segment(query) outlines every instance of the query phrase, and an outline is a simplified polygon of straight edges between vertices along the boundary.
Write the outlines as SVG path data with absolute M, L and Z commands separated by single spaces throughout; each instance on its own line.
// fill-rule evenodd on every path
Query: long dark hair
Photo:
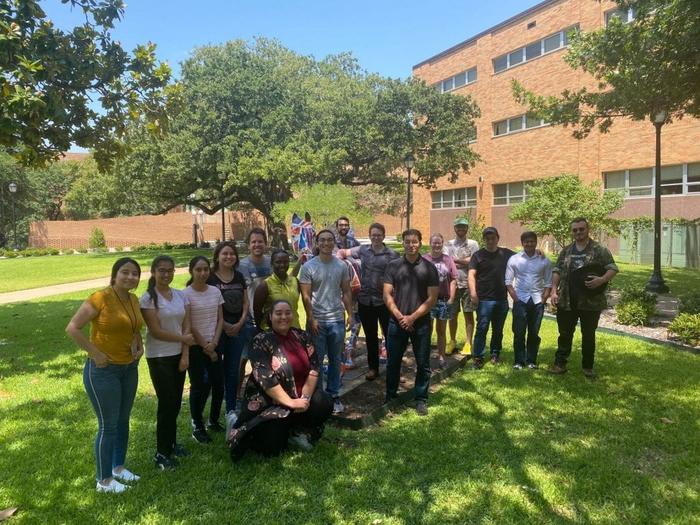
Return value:
M 138 262 L 132 258 L 128 257 L 124 257 L 117 260 L 113 265 L 111 272 L 110 285 L 114 285 L 115 283 L 118 272 L 121 267 L 128 263 L 132 263 L 137 269 L 140 278 L 141 272 L 141 268 Z
M 147 292 L 152 300 L 156 310 L 159 308 L 158 303 L 158 299 L 157 294 L 155 289 L 156 285 L 155 273 L 158 265 L 162 262 L 167 262 L 171 264 L 174 269 L 175 265 L 174 259 L 167 255 L 159 255 L 152 261 L 150 269 L 151 275 L 148 281 L 147 288 Z
M 190 286 L 193 281 L 192 273 L 195 266 L 199 261 L 205 261 L 209 267 L 210 265 L 210 261 L 205 255 L 199 255 L 192 258 L 189 263 L 189 267 L 190 279 L 186 282 L 186 286 Z
M 235 242 L 231 241 L 224 241 L 216 245 L 213 256 L 213 260 L 212 271 L 216 273 L 219 269 L 219 256 L 221 251 L 226 247 L 231 247 L 236 257 L 236 262 L 233 268 L 234 270 L 238 267 L 240 260 L 239 256 Z

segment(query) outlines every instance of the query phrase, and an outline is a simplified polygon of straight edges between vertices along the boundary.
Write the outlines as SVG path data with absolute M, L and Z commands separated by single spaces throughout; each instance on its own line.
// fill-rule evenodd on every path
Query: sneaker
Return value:
M 288 444 L 292 447 L 305 452 L 309 452 L 313 450 L 313 445 L 310 443 L 309 438 L 306 434 L 302 433 L 298 434 L 292 434 L 288 439 Z
M 560 375 L 566 373 L 567 371 L 566 365 L 559 365 L 561 364 L 554 363 L 549 369 L 548 371 L 553 374 L 558 375 Z
M 96 487 L 97 492 L 108 493 L 121 493 L 126 491 L 130 487 L 121 483 L 114 479 L 112 479 L 108 485 L 104 485 L 98 481 Z
M 355 367 L 355 365 L 351 357 L 349 355 L 348 357 L 343 364 L 346 369 L 354 369 Z
M 513 369 L 518 370 L 522 370 L 523 368 L 523 366 L 521 364 L 517 363 L 513 365 Z
M 172 456 L 178 458 L 190 456 L 191 454 L 185 447 L 177 443 L 173 446 Z
M 490 359 L 491 364 L 493 365 L 497 365 L 501 363 L 501 360 L 499 356 L 497 355 L 492 355 Z
M 227 412 L 225 417 L 226 423 L 226 433 L 227 439 L 230 434 L 231 430 L 237 421 L 238 417 L 238 416 L 235 411 L 231 410 L 232 411 Z
M 209 420 L 206 427 L 208 431 L 217 433 L 220 432 L 224 432 L 226 429 L 217 421 L 213 421 Z
M 415 407 L 416 411 L 419 416 L 427 416 L 428 414 L 428 409 L 427 405 L 425 401 L 417 401 Z
M 161 453 L 157 453 L 154 457 L 155 467 L 161 470 L 173 470 L 177 465 L 177 459 L 168 457 Z
M 473 365 L 472 363 L 471 368 L 474 370 L 479 370 L 483 368 L 484 364 L 484 362 L 482 358 L 474 358 Z
M 584 376 L 590 379 L 593 379 L 597 376 L 592 368 L 584 368 L 583 371 Z
M 463 346 L 461 350 L 461 354 L 466 355 L 471 355 L 471 344 L 468 342 L 466 342 Z
M 537 364 L 533 363 L 529 363 L 527 366 L 528 369 L 533 370 L 539 369 L 539 366 Z
M 379 374 L 378 370 L 370 369 L 366 375 L 365 374 L 365 379 L 368 381 L 372 381 L 378 378 Z
M 445 351 L 445 354 L 449 355 L 455 352 L 456 350 L 456 341 L 452 340 L 447 343 Z
M 194 440 L 201 444 L 207 444 L 212 442 L 212 440 L 204 428 L 195 427 L 192 432 L 192 436 Z
M 382 344 L 379 354 L 379 360 L 380 364 L 386 364 L 387 362 L 387 352 L 386 348 L 384 344 Z
M 343 413 L 345 409 L 344 405 L 343 404 L 338 397 L 334 399 L 333 410 L 333 415 L 338 415 Z
M 445 369 L 448 367 L 448 364 L 445 358 L 441 356 L 439 356 L 439 368 L 444 370 Z
M 112 474 L 114 478 L 121 482 L 137 482 L 141 477 L 137 475 L 125 468 L 121 468 L 123 469 L 118 473 L 114 470 L 112 470 Z

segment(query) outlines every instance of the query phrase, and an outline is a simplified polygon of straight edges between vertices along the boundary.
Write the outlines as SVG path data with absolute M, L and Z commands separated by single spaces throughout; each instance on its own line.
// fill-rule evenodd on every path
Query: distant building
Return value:
M 506 245 L 519 246 L 520 224 L 510 224 L 508 216 L 512 206 L 527 199 L 527 182 L 564 173 L 578 174 L 585 182 L 600 181 L 606 189 L 623 189 L 626 195 L 621 217 L 653 216 L 653 194 L 655 151 L 655 129 L 652 123 L 618 119 L 606 135 L 595 130 L 584 140 L 573 139 L 570 128 L 553 126 L 525 114 L 525 108 L 514 101 L 510 81 L 516 79 L 538 94 L 557 95 L 565 89 L 596 88 L 596 81 L 588 74 L 572 68 L 562 60 L 568 44 L 569 31 L 577 29 L 587 32 L 602 28 L 613 15 L 630 21 L 635 13 L 619 10 L 610 0 L 547 0 L 414 66 L 412 73 L 441 91 L 472 95 L 481 109 L 481 116 L 477 121 L 477 133 L 472 146 L 483 158 L 469 175 L 461 175 L 455 185 L 441 180 L 433 191 L 415 187 L 413 219 L 415 226 L 424 231 L 450 233 L 454 216 L 470 210 L 498 228 Z M 685 118 L 662 128 L 662 216 L 692 219 L 700 217 L 700 120 Z M 664 226 L 664 262 L 683 266 L 697 259 L 699 227 Z M 614 249 L 631 259 L 650 261 L 652 237 L 648 232 L 640 238 L 637 254 L 628 253 L 630 246 L 623 240 L 612 242 Z

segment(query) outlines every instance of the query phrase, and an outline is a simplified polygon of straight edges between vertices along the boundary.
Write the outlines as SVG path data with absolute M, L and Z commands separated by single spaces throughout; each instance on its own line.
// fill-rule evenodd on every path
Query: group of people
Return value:
M 177 441 L 177 425 L 186 373 L 190 381 L 189 404 L 193 439 L 202 444 L 211 442 L 210 432 L 225 432 L 233 461 L 249 450 L 265 455 L 277 455 L 289 446 L 308 451 L 321 436 L 326 419 L 345 410 L 340 395 L 346 332 L 361 325 L 365 335 L 368 369 L 365 379 L 371 382 L 380 376 L 380 329 L 387 345 L 386 401 L 396 398 L 402 378 L 402 359 L 410 341 L 415 359 L 415 407 L 418 415 L 426 415 L 431 372 L 430 351 L 434 319 L 440 367 L 446 365 L 445 356 L 457 349 L 457 319 L 462 311 L 467 335 L 460 351 L 473 357 L 473 369 L 483 367 L 487 334 L 491 326 L 491 363 L 500 363 L 504 324 L 512 297 L 515 368 L 537 368 L 540 324 L 548 298 L 556 306 L 560 336 L 552 373 L 565 373 L 576 323 L 581 320 L 584 374 L 592 378 L 597 321 L 606 301 L 601 291 L 618 270 L 608 250 L 588 237 L 588 222 L 582 218 L 572 222 L 573 243 L 562 250 L 554 267 L 537 248 L 537 236 L 531 232 L 523 232 L 521 253 L 498 246 L 499 236 L 495 227 L 483 229 L 484 248 L 468 237 L 468 220 L 459 217 L 454 224 L 455 238 L 447 243 L 439 232 L 430 236 L 430 251 L 421 256 L 422 232 L 411 228 L 402 233 L 403 256 L 385 245 L 385 226 L 375 222 L 368 229 L 370 244 L 362 245 L 352 236 L 348 217 L 340 217 L 334 231 L 326 228 L 316 232 L 314 253 L 302 256 L 290 273 L 290 254 L 278 248 L 266 256 L 267 236 L 264 229 L 253 228 L 246 239 L 250 255 L 240 260 L 235 242 L 218 243 L 211 261 L 201 254 L 189 262 L 190 278 L 184 291 L 171 288 L 176 264 L 165 254 L 152 260 L 147 290 L 140 299 L 130 292 L 138 286 L 142 270 L 136 261 L 125 256 L 114 263 L 109 287 L 92 294 L 77 311 L 65 330 L 88 354 L 83 371 L 84 385 L 98 420 L 95 448 L 97 491 L 120 493 L 140 477 L 125 467 L 130 417 L 138 381 L 138 362 L 144 352 L 158 400 L 155 465 L 165 470 L 177 467 L 178 459 L 190 453 Z M 240 403 L 238 397 L 248 361 L 251 368 Z M 306 312 L 306 327 L 300 326 L 299 298 Z M 81 330 L 89 323 L 91 327 L 89 338 Z M 204 411 L 208 398 L 212 398 L 206 420 Z M 225 402 L 225 427 L 219 420 Z M 140 331 L 147 327 L 145 345 Z

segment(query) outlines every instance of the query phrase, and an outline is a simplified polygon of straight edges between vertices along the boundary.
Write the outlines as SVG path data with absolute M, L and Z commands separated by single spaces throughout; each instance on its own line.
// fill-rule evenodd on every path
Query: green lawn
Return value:
M 690 293 L 700 293 L 700 270 L 696 269 L 676 268 L 664 268 L 662 270 L 662 274 L 666 283 L 669 287 L 672 294 L 680 296 Z M 642 288 L 647 282 L 652 272 L 653 267 L 649 265 L 640 265 L 628 263 L 617 263 L 620 268 L 620 272 L 613 282 L 615 288 L 620 288 L 626 286 L 631 286 Z
M 211 257 L 212 249 L 179 249 L 159 252 L 151 251 L 127 252 L 98 254 L 98 253 L 6 259 L 0 259 L 0 273 L 3 277 L 0 281 L 0 293 L 85 280 L 102 277 L 109 275 L 113 264 L 120 257 L 127 256 L 135 258 L 142 266 L 142 270 L 147 278 L 150 264 L 154 257 L 162 253 L 169 255 L 175 259 L 177 266 L 186 266 L 191 257 L 200 253 Z
M 19 506 L 20 511 L 10 523 L 295 523 L 418 524 L 513 523 L 680 524 L 697 523 L 700 512 L 700 449 L 697 438 L 700 427 L 700 368 L 697 356 L 613 335 L 599 335 L 598 380 L 586 381 L 575 366 L 565 376 L 513 371 L 508 365 L 458 373 L 430 399 L 430 416 L 422 419 L 409 409 L 361 432 L 331 428 L 312 454 L 290 453 L 271 461 L 248 455 L 236 466 L 230 463 L 221 437 L 212 446 L 197 446 L 188 435 L 188 409 L 185 403 L 180 420 L 180 438 L 193 453 L 177 471 L 164 473 L 152 468 L 156 402 L 145 362 L 141 363 L 139 393 L 134 407 L 128 465 L 143 478 L 131 491 L 121 496 L 99 495 L 94 491 L 92 445 L 96 421 L 80 381 L 84 354 L 65 338 L 62 329 L 87 292 L 5 306 L 0 311 L 0 508 Z M 542 363 L 551 362 L 555 340 L 555 323 L 544 321 Z M 504 358 L 511 361 L 513 352 L 507 347 Z

